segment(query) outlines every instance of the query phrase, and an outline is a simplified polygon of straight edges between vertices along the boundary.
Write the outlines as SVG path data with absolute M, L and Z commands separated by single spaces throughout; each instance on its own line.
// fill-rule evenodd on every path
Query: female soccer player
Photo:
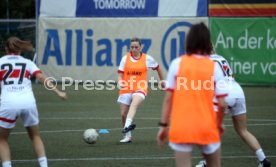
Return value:
M 10 148 L 9 149 L 8 139 L 11 129 L 15 126 L 17 118 L 20 117 L 23 121 L 24 126 L 27 131 L 33 146 L 35 152 L 37 156 L 40 167 L 48 167 L 47 160 L 45 152 L 44 145 L 40 136 L 39 129 L 39 121 L 37 108 L 35 99 L 33 94 L 30 77 L 33 76 L 49 88 L 54 92 L 62 99 L 66 99 L 67 97 L 66 93 L 59 90 L 49 81 L 47 80 L 35 64 L 31 61 L 20 56 L 22 51 L 35 51 L 31 43 L 27 41 L 23 41 L 16 37 L 11 37 L 6 41 L 5 47 L 6 55 L 0 58 L 0 70 L 1 90 L 0 123 L 0 156 L 2 163 L 2 167 L 12 167 L 11 161 Z
M 227 85 L 223 86 L 224 80 L 223 74 L 218 64 L 213 62 L 208 56 L 212 52 L 210 33 L 205 24 L 200 23 L 192 26 L 187 36 L 186 45 L 186 52 L 187 54 L 175 59 L 171 64 L 168 72 L 167 81 L 167 92 L 165 96 L 161 118 L 159 125 L 160 127 L 157 137 L 157 141 L 159 145 L 163 145 L 169 135 L 169 146 L 174 150 L 176 163 L 176 167 L 191 167 L 191 156 L 192 148 L 194 145 L 199 147 L 208 164 L 212 167 L 221 167 L 220 156 L 220 138 L 219 131 L 220 125 L 217 120 L 217 116 L 213 106 L 213 100 L 214 94 L 218 99 L 218 101 L 223 108 L 227 106 L 223 98 L 227 95 Z M 168 128 L 168 123 L 171 126 Z
M 229 94 L 225 99 L 229 107 L 225 112 L 231 114 L 233 123 L 235 130 L 240 137 L 255 153 L 259 161 L 259 167 L 269 167 L 271 166 L 270 162 L 266 157 L 262 149 L 260 144 L 254 135 L 248 131 L 246 123 L 247 118 L 246 117 L 246 107 L 245 96 L 243 90 L 240 85 L 236 82 L 233 76 L 233 73 L 226 59 L 220 55 L 214 54 L 209 57 L 213 60 L 213 61 L 218 62 L 222 68 L 224 74 L 227 78 L 228 82 L 230 82 L 231 88 L 230 92 L 229 90 Z
M 226 109 L 226 113 L 229 113 L 232 117 L 232 121 L 236 132 L 245 143 L 249 146 L 252 151 L 254 151 L 259 162 L 259 163 L 258 167 L 270 167 L 271 165 L 270 161 L 267 159 L 263 151 L 259 142 L 255 136 L 251 133 L 248 131 L 247 126 L 246 102 L 245 97 L 243 90 L 239 84 L 239 83 L 235 81 L 232 70 L 231 69 L 228 62 L 225 58 L 221 56 L 216 54 L 212 54 L 210 57 L 211 59 L 219 64 L 223 72 L 225 77 L 231 88 L 225 100 L 229 107 Z M 206 162 L 204 161 L 200 161 L 198 165 L 195 167 L 206 167 Z M 215 100 L 215 105 L 216 103 L 216 98 Z
M 141 52 L 141 40 L 138 38 L 132 38 L 130 46 L 130 52 L 122 58 L 118 71 L 119 75 L 118 82 L 121 88 L 119 94 L 118 100 L 117 101 L 120 105 L 120 109 L 122 121 L 124 138 L 119 142 L 124 143 L 128 143 L 132 141 L 132 137 L 131 132 L 136 126 L 133 122 L 134 117 L 139 106 L 145 98 L 147 94 L 148 85 L 147 80 L 148 68 L 152 68 L 158 72 L 159 78 L 162 81 L 163 79 L 163 75 L 159 66 L 157 62 L 149 55 Z M 162 88 L 165 85 L 162 83 Z

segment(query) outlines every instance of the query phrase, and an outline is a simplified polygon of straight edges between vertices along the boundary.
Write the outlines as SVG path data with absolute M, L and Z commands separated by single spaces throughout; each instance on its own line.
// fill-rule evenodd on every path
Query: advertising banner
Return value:
M 134 18 L 53 18 L 43 17 L 39 19 L 39 50 L 37 63 L 47 76 L 52 76 L 59 80 L 63 77 L 72 77 L 73 79 L 88 80 L 108 80 L 110 79 L 117 80 L 117 71 L 121 59 L 129 50 L 131 37 L 139 37 L 142 41 L 142 50 L 150 55 L 159 63 L 162 70 L 165 74 L 172 59 L 184 53 L 185 38 L 189 29 L 194 23 L 203 22 L 208 26 L 208 19 L 203 17 L 199 18 Z
M 100 17 L 134 17 L 138 16 L 142 17 L 151 16 L 157 16 L 158 8 L 158 4 L 159 0 L 95 0 L 91 1 L 83 0 L 79 0 L 77 1 L 76 12 L 76 17 L 89 17 L 93 16 Z
M 211 18 L 210 20 L 211 32 L 213 43 L 217 53 L 227 58 L 230 64 L 235 76 L 236 80 L 242 83 L 249 84 L 276 84 L 276 20 L 268 18 Z
M 276 1 L 270 0 L 210 0 L 209 5 L 209 16 L 276 16 Z
M 207 8 L 208 4 L 206 0 L 168 0 L 37 0 L 38 7 L 38 16 L 63 17 L 151 17 L 182 16 L 207 16 Z

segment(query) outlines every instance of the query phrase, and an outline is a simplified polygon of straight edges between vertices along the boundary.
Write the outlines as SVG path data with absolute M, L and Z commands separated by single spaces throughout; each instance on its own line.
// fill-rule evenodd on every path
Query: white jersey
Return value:
M 155 60 L 153 57 L 147 54 L 146 55 L 146 64 L 147 68 L 157 69 L 159 66 L 158 62 L 156 61 Z M 126 54 L 122 59 L 119 66 L 118 71 L 123 72 L 124 70 L 125 65 L 127 56 Z M 131 56 L 130 55 L 130 60 L 133 62 L 137 62 L 138 60 L 134 58 Z
M 219 55 L 213 54 L 215 55 L 210 55 L 210 57 L 213 61 L 217 62 L 220 66 L 220 70 L 223 71 L 225 77 L 229 84 L 228 95 L 225 99 L 225 100 L 229 107 L 226 111 L 226 113 L 230 113 L 233 116 L 242 114 L 246 112 L 245 100 L 245 96 L 243 90 L 239 84 L 239 83 L 236 82 L 233 76 L 233 73 L 229 65 L 229 64 L 225 58 Z M 214 107 L 216 111 L 218 110 L 217 105 L 217 100 L 218 99 L 214 98 Z
M 219 55 L 215 54 L 211 55 L 210 54 L 210 58 L 214 61 L 218 63 L 223 72 L 223 73 L 227 80 L 234 80 L 232 69 L 231 69 L 227 60 L 223 57 Z
M 30 79 L 31 75 L 34 75 L 41 72 L 37 66 L 31 61 L 22 57 L 23 56 L 17 55 L 6 55 L 1 58 L 0 59 L 0 70 L 1 92 L 1 107 L 13 107 L 18 108 L 26 106 L 31 106 L 35 105 L 35 100 L 32 89 L 31 81 Z
M 211 59 L 219 64 L 221 70 L 222 70 L 225 77 L 228 82 L 229 80 L 229 96 L 227 97 L 244 98 L 244 94 L 242 89 L 239 84 L 235 81 L 232 70 L 229 65 L 228 61 L 223 57 L 219 55 L 215 54 L 211 55 L 210 56 Z

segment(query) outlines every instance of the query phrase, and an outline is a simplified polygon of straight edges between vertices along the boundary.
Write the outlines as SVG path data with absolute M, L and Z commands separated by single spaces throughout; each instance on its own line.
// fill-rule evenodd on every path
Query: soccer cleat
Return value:
M 265 158 L 263 161 L 259 162 L 259 163 L 258 167 L 271 167 L 271 164 L 269 160 Z
M 195 167 L 207 167 L 207 164 L 205 160 L 201 160 Z
M 133 124 L 129 125 L 129 126 L 124 128 L 122 131 L 123 134 L 124 132 L 124 134 L 135 129 L 136 125 L 134 124 Z
M 125 136 L 121 141 L 120 139 L 120 143 L 130 143 L 132 141 L 131 137 Z

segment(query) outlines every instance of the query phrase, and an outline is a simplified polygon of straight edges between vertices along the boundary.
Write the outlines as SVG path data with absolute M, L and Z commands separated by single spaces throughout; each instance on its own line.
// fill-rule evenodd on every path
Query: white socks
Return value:
M 38 161 L 40 165 L 40 167 L 48 167 L 47 160 L 47 159 L 45 156 L 43 157 L 38 158 Z M 12 167 L 11 162 L 12 161 L 3 161 L 2 163 L 2 167 Z
M 13 167 L 11 165 L 11 161 L 3 161 L 2 163 L 2 167 Z
M 45 156 L 43 157 L 38 158 L 38 161 L 40 165 L 40 167 L 48 167 L 47 160 L 47 158 Z
M 258 149 L 255 153 L 259 161 L 263 161 L 266 157 L 262 149 Z
M 125 124 L 124 128 L 125 127 L 127 127 L 131 125 L 133 120 L 131 118 L 127 118 Z
M 125 127 L 127 127 L 131 125 L 133 120 L 131 118 L 127 118 L 125 124 L 124 128 Z M 128 132 L 124 135 L 128 137 L 130 138 L 131 136 L 132 138 L 131 131 Z

